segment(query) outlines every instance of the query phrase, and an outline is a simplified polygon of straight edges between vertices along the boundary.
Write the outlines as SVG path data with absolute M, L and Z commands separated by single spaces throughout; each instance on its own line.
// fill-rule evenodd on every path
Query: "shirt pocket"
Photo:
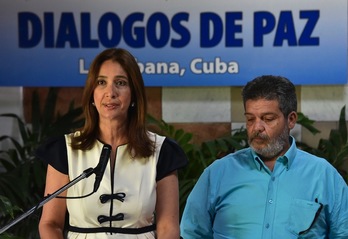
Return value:
M 290 207 L 289 222 L 288 226 L 291 233 L 298 235 L 305 233 L 312 227 L 318 216 L 321 210 L 322 206 L 321 204 L 317 202 L 304 200 L 300 199 L 295 199 L 291 202 Z

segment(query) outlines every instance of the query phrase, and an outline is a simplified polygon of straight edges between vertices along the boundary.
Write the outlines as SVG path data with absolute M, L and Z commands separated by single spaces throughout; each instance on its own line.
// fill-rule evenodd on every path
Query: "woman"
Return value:
M 63 238 L 65 221 L 65 217 L 69 215 L 68 238 L 96 238 L 100 239 L 113 238 L 179 238 L 179 220 L 178 183 L 177 170 L 187 165 L 187 159 L 183 151 L 176 143 L 169 139 L 147 131 L 145 121 L 147 104 L 146 100 L 144 83 L 137 63 L 132 55 L 124 49 L 107 49 L 100 53 L 91 64 L 82 100 L 85 118 L 85 125 L 80 131 L 52 139 L 40 147 L 37 152 L 38 157 L 48 162 L 45 195 L 51 194 L 77 177 L 87 168 L 95 168 L 98 164 L 101 151 L 105 144 L 112 146 L 110 158 L 98 189 L 92 194 L 95 178 L 91 176 L 77 183 L 61 194 L 44 205 L 39 225 L 39 231 L 42 239 Z

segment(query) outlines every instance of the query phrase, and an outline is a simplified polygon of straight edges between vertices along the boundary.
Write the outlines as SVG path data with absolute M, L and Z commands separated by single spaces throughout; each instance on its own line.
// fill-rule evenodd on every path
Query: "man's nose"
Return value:
M 260 119 L 256 119 L 254 125 L 254 131 L 261 132 L 265 129 L 264 124 L 264 122 Z

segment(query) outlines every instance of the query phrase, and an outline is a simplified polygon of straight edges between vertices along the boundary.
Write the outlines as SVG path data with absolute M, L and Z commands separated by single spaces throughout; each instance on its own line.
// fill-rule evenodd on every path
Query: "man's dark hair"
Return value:
M 279 107 L 284 116 L 286 117 L 293 111 L 297 112 L 297 100 L 295 87 L 291 81 L 284 77 L 279 76 L 267 75 L 262 76 L 258 77 L 251 81 L 247 83 L 245 87 L 243 88 L 242 93 L 244 107 L 247 100 L 255 100 L 259 99 L 272 100 L 277 100 L 279 104 Z

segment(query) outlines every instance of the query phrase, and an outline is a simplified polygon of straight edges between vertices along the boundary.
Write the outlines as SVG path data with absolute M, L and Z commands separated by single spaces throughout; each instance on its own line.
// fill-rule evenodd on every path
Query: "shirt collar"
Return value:
M 289 170 L 295 158 L 297 150 L 295 139 L 293 136 L 289 136 L 290 143 L 290 147 L 287 151 L 283 156 L 278 157 L 277 161 L 278 161 L 286 166 L 287 170 Z M 258 167 L 260 171 L 262 167 L 265 167 L 264 163 L 256 153 L 255 151 L 251 149 L 251 152 L 254 159 L 254 161 L 257 167 Z

